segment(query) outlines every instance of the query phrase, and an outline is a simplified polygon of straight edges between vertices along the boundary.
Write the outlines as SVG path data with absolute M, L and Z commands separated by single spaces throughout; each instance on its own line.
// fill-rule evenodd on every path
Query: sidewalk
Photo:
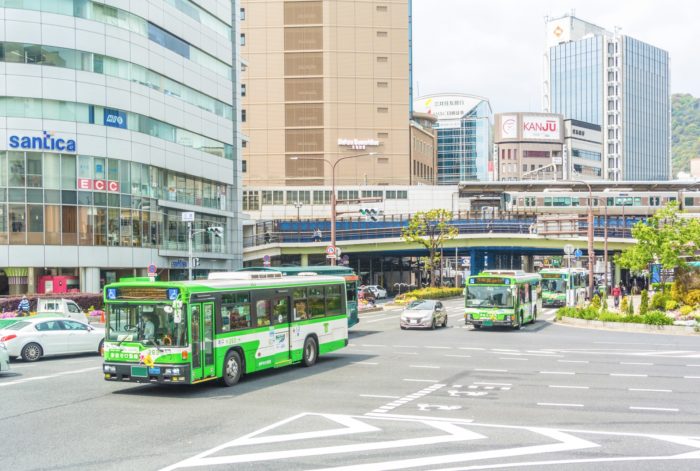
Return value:
M 608 310 L 615 312 L 619 312 L 619 308 L 615 308 L 614 303 L 614 297 L 610 294 L 607 299 L 608 303 Z M 641 295 L 632 295 L 627 298 L 631 297 L 634 305 L 635 311 L 638 311 L 639 307 L 641 303 Z M 620 300 L 620 305 L 621 305 L 623 297 L 621 295 Z M 651 301 L 652 295 L 651 293 L 649 296 L 649 301 Z

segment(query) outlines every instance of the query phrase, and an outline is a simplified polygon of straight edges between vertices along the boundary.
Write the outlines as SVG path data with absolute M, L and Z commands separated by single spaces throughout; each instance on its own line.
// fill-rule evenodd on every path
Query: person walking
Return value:
M 618 308 L 620 303 L 621 290 L 620 286 L 616 286 L 612 289 L 612 293 L 614 300 L 614 304 L 615 308 Z
M 20 317 L 24 317 L 29 315 L 30 308 L 30 304 L 25 294 L 23 296 L 19 304 L 17 309 L 19 318 Z

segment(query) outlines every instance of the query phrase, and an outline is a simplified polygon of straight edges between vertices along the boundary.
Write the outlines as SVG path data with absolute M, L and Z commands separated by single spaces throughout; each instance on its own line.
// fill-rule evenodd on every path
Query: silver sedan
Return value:
M 0 373 L 8 372 L 10 368 L 9 358 L 9 354 L 4 344 L 0 341 Z
M 448 320 L 447 311 L 442 302 L 435 300 L 422 300 L 411 303 L 402 313 L 400 319 L 400 325 L 401 329 L 414 328 L 426 328 L 435 329 L 438 325 L 446 328 Z

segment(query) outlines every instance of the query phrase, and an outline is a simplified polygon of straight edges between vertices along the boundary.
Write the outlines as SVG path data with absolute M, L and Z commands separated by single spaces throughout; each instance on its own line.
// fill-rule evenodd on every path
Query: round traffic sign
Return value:
M 573 245 L 569 244 L 566 244 L 563 249 L 565 254 L 568 255 L 569 255 L 573 254 L 575 249 Z
M 157 272 L 157 268 L 155 264 L 149 264 L 147 268 L 147 272 L 150 274 L 156 274 Z
M 334 255 L 336 251 L 336 249 L 334 246 L 330 245 L 326 247 L 326 254 L 329 255 Z
M 264 255 L 263 257 L 263 261 L 265 262 L 269 262 L 270 260 L 270 256 L 268 255 Z
M 576 249 L 574 253 L 574 255 L 577 259 L 578 258 L 582 257 L 583 253 L 581 249 Z

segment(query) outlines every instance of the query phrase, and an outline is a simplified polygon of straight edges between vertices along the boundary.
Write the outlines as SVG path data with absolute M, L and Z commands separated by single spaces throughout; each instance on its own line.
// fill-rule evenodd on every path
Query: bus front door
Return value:
M 290 364 L 292 362 L 291 355 L 291 348 L 293 331 L 291 321 L 290 297 L 286 296 L 271 299 L 274 329 L 274 367 L 278 367 Z
M 214 353 L 214 302 L 207 302 L 205 303 L 194 303 L 190 305 L 191 327 L 192 365 L 192 381 L 194 382 L 211 377 L 215 376 Z

